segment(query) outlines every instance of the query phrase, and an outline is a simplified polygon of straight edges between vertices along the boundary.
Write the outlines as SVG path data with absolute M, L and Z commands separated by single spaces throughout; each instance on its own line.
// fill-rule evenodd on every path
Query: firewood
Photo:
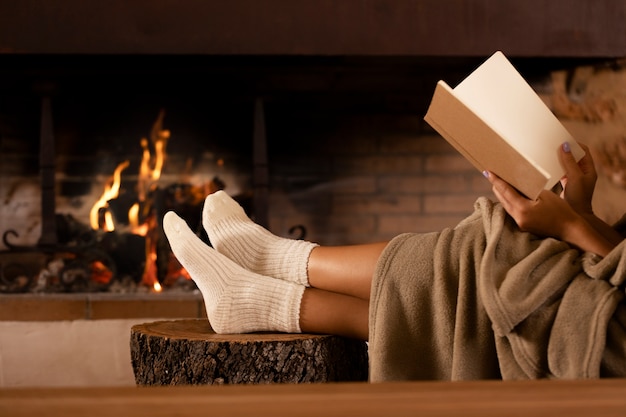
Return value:
M 362 341 L 330 335 L 263 333 L 220 335 L 214 332 L 206 319 L 192 320 L 160 321 L 132 326 L 130 343 L 132 364 L 136 383 L 143 386 L 164 385 L 196 385 L 333 382 L 366 381 L 368 374 L 368 363 L 367 344 Z

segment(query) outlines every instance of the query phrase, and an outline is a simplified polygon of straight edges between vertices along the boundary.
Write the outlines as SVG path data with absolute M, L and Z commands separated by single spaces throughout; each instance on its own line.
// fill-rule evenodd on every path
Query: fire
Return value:
M 130 226 L 134 230 L 138 229 L 140 227 L 139 220 L 139 214 L 140 206 L 138 203 L 134 203 L 131 207 L 128 212 L 128 217 Z M 137 233 L 140 234 L 142 233 Z
M 99 261 L 95 261 L 90 264 L 92 274 L 92 278 L 96 283 L 106 284 L 110 282 L 112 278 L 112 273 L 110 269 L 103 263 Z
M 143 150 L 141 163 L 139 172 L 138 193 L 138 198 L 139 202 L 145 201 L 149 192 L 156 184 L 160 178 L 165 159 L 167 143 L 170 137 L 170 131 L 162 128 L 164 113 L 162 110 L 154 124 L 150 137 L 150 141 L 146 138 L 141 138 L 141 145 Z M 150 143 L 155 152 L 153 153 L 150 148 Z
M 112 177 L 107 181 L 104 192 L 98 201 L 92 206 L 90 213 L 90 224 L 93 229 L 100 229 L 100 213 L 101 209 L 106 209 L 108 206 L 108 201 L 118 197 L 121 181 L 121 172 L 128 167 L 130 161 L 124 161 L 117 166 Z M 104 229 L 107 231 L 114 231 L 114 223 L 111 214 L 107 211 L 105 214 L 105 222 Z
M 166 148 L 170 135 L 170 131 L 163 128 L 164 111 L 161 111 L 151 130 L 150 138 L 141 138 L 142 155 L 139 169 L 137 185 L 137 201 L 130 207 L 128 214 L 129 232 L 145 237 L 145 265 L 141 282 L 155 292 L 161 292 L 163 288 L 159 282 L 157 275 L 157 243 L 159 238 L 157 218 L 150 197 L 157 188 L 166 159 Z M 108 202 L 118 197 L 120 188 L 122 171 L 128 167 L 130 161 L 126 161 L 118 165 L 111 179 L 107 184 L 103 194 L 90 210 L 90 221 L 92 229 L 102 229 L 106 231 L 114 231 L 115 227 L 113 215 L 108 211 Z M 188 277 L 187 271 L 180 267 L 176 276 Z M 105 211 L 102 217 L 103 208 Z
M 162 128 L 164 114 L 162 110 L 153 126 L 149 142 L 146 138 L 141 138 L 142 156 L 138 178 L 138 202 L 131 207 L 128 214 L 129 222 L 134 233 L 146 236 L 145 224 L 140 224 L 139 216 L 140 204 L 146 201 L 149 192 L 155 188 L 160 178 L 166 155 L 166 148 L 170 135 L 170 131 Z M 113 216 L 107 210 L 104 214 L 104 226 L 101 225 L 100 216 L 101 210 L 107 208 L 109 201 L 118 197 L 121 183 L 121 174 L 129 165 L 130 161 L 124 161 L 117 166 L 112 177 L 105 186 L 105 190 L 100 198 L 92 207 L 90 213 L 90 226 L 96 230 L 102 228 L 107 231 L 113 231 L 115 228 Z M 150 143 L 154 149 L 152 153 Z
M 160 292 L 162 289 L 157 277 L 156 257 L 156 251 L 158 235 L 155 237 L 156 223 L 155 214 L 151 213 L 141 222 L 139 216 L 141 204 L 146 202 L 149 194 L 158 184 L 166 157 L 166 148 L 170 135 L 170 131 L 163 128 L 164 113 L 162 110 L 152 128 L 149 142 L 146 138 L 141 138 L 142 158 L 139 171 L 138 188 L 138 202 L 131 207 L 128 214 L 130 224 L 134 233 L 145 237 L 146 263 L 142 279 L 143 283 L 148 286 L 152 286 L 156 292 Z

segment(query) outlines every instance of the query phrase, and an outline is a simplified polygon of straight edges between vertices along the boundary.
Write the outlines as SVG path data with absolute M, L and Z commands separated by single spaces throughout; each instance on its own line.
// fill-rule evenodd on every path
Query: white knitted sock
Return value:
M 242 333 L 258 331 L 277 331 L 295 333 L 301 332 L 299 323 L 300 305 L 305 287 L 298 284 L 260 275 L 242 268 L 207 245 L 193 233 L 184 220 L 172 212 L 167 212 L 163 220 L 163 226 L 173 252 L 177 258 L 189 273 L 203 295 L 208 317 L 212 327 L 218 333 Z
M 203 225 L 214 248 L 245 268 L 260 274 L 298 283 L 309 287 L 307 270 L 309 257 L 312 250 L 317 244 L 306 241 L 278 237 L 254 222 L 246 215 L 242 207 L 224 191 L 219 191 L 208 196 L 205 201 L 203 212 Z

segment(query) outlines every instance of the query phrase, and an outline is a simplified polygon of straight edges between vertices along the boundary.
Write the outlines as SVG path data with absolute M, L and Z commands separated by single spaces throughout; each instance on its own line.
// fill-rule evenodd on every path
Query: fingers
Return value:
M 579 143 L 579 144 L 583 149 L 585 151 L 585 155 L 578 163 L 583 173 L 590 176 L 596 176 L 595 165 L 591 153 L 589 149 L 585 144 Z
M 565 171 L 565 176 L 571 178 L 572 176 L 581 175 L 581 170 L 571 151 L 571 148 L 569 142 L 564 142 L 561 147 L 561 151 L 559 153 L 559 159 Z
M 565 176 L 570 178 L 575 176 L 586 175 L 595 175 L 595 167 L 588 147 L 581 143 L 577 142 L 580 147 L 585 151 L 585 155 L 577 163 L 571 151 L 570 145 L 568 142 L 564 142 L 561 147 L 561 151 L 559 153 L 559 159 L 565 171 Z
M 511 210 L 520 205 L 525 203 L 527 199 L 519 193 L 516 189 L 496 175 L 485 170 L 484 174 L 492 185 L 492 190 L 507 211 Z

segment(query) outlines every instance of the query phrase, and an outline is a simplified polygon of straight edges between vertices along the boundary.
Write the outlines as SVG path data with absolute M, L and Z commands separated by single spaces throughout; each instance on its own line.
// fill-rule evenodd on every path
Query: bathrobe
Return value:
M 626 376 L 626 241 L 622 243 L 604 258 L 584 252 L 562 241 L 522 232 L 500 204 L 481 198 L 476 201 L 474 213 L 453 228 L 426 234 L 405 233 L 393 239 L 382 253 L 373 278 L 369 312 L 370 326 L 369 331 L 370 381 L 415 380 L 526 379 L 551 378 L 571 379 Z M 624 229 L 625 220 L 615 226 Z

